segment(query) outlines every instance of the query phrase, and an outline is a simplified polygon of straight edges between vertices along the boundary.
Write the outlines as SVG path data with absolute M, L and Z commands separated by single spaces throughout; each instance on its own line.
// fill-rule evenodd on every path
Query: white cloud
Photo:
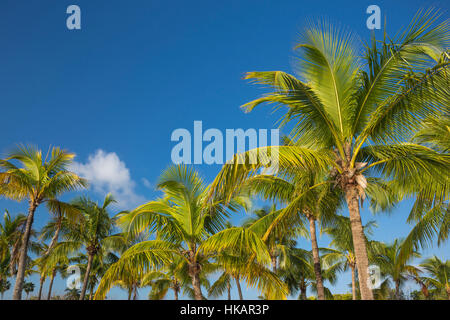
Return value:
M 136 183 L 131 178 L 130 172 L 125 163 L 121 161 L 117 154 L 113 152 L 106 152 L 100 149 L 93 154 L 89 155 L 88 160 L 85 164 L 75 161 L 72 163 L 71 170 L 84 178 L 88 179 L 91 187 L 94 191 L 100 194 L 105 195 L 110 192 L 113 194 L 118 202 L 117 207 L 124 209 L 133 209 L 137 206 L 146 202 L 145 198 L 135 192 Z

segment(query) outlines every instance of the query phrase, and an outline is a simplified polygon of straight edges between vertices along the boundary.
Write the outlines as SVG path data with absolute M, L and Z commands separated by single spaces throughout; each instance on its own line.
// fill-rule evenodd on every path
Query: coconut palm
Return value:
M 450 227 L 450 207 L 449 203 L 450 195 L 448 191 L 450 188 L 450 180 L 448 179 L 443 182 L 438 180 L 424 181 L 424 183 L 410 186 L 411 190 L 416 190 L 417 194 L 414 205 L 408 217 L 407 222 L 414 224 L 414 226 L 404 241 L 401 256 L 406 256 L 413 250 L 417 250 L 420 248 L 427 248 L 436 238 L 438 247 L 448 239 Z M 424 121 L 421 128 L 414 136 L 414 140 L 430 147 L 437 151 L 448 155 L 450 148 L 449 142 L 450 136 L 450 118 L 448 114 L 444 114 L 437 117 L 428 118 Z
M 154 300 L 159 300 L 163 299 L 166 295 L 170 288 L 173 292 L 175 300 L 178 300 L 183 286 L 186 286 L 190 281 L 189 276 L 187 279 L 182 276 L 186 273 L 181 272 L 182 267 L 183 269 L 182 259 L 178 257 L 170 264 L 166 266 L 164 270 L 158 271 L 152 271 L 144 276 L 143 283 L 151 286 L 151 290 L 149 293 L 149 299 Z
M 317 222 L 324 221 L 329 224 L 339 206 L 340 201 L 335 191 L 330 189 L 326 184 L 316 188 L 310 188 L 323 182 L 323 177 L 317 175 L 314 171 L 304 170 L 294 170 L 291 172 L 287 172 L 285 176 L 279 175 L 278 176 L 262 174 L 257 175 L 247 180 L 245 187 L 248 187 L 252 192 L 260 195 L 264 198 L 279 202 L 287 206 L 284 210 L 274 211 L 270 215 L 262 216 L 254 224 L 256 228 L 261 230 L 263 235 L 268 234 L 269 248 L 276 246 L 270 244 L 276 241 L 271 239 L 286 239 L 289 243 L 289 238 L 292 239 L 295 234 L 299 232 L 304 234 L 305 224 L 309 225 L 309 232 L 308 236 L 311 241 L 315 273 L 319 299 L 324 300 L 325 298 L 316 228 Z M 278 227 L 272 229 L 271 225 L 278 220 Z M 299 195 L 301 195 L 299 202 Z
M 331 236 L 332 239 L 330 245 L 333 249 L 328 249 L 327 259 L 336 259 L 336 262 L 340 260 L 344 262 L 344 271 L 350 267 L 352 279 L 351 283 L 352 289 L 352 299 L 357 300 L 357 287 L 356 289 L 357 279 L 356 261 L 355 257 L 352 237 L 351 224 L 349 218 L 342 216 L 335 217 L 334 225 L 325 229 L 324 232 Z M 365 235 L 371 234 L 372 230 L 372 227 L 376 226 L 375 221 L 370 221 L 363 227 Z
M 105 273 L 108 268 L 119 259 L 116 254 L 102 250 L 96 255 L 94 257 L 91 263 L 90 271 L 86 291 L 90 291 L 89 296 L 89 300 L 92 300 L 95 288 L 101 278 Z M 80 252 L 79 254 L 74 257 L 70 258 L 70 264 L 78 266 L 80 268 L 81 274 L 86 274 L 89 262 L 89 256 Z
M 310 288 L 310 290 L 318 295 L 318 285 L 314 265 L 315 264 L 312 252 L 298 248 L 290 248 L 286 253 L 286 258 L 285 262 L 279 271 L 280 276 L 287 285 L 291 296 L 299 292 L 298 299 L 301 300 L 307 300 L 307 289 Z M 325 254 L 324 263 L 321 272 L 323 282 L 328 281 L 332 284 L 336 283 L 338 273 L 344 268 L 342 262 L 338 262 L 326 258 L 326 249 L 321 249 Z M 332 299 L 333 297 L 330 290 L 322 284 L 323 288 L 324 299 Z M 325 262 L 329 261 L 333 263 Z
M 442 261 L 434 255 L 433 257 L 426 260 L 420 264 L 420 267 L 424 269 L 427 272 L 429 276 L 425 277 L 421 277 L 421 280 L 429 287 L 437 290 L 442 292 L 443 290 L 447 295 L 449 301 L 450 299 L 450 260 Z
M 0 282 L 0 290 L 1 300 L 3 300 L 4 292 L 5 292 L 10 289 L 10 282 L 6 279 L 1 279 Z
M 26 224 L 21 245 L 17 274 L 13 294 L 13 300 L 20 300 L 21 298 L 25 272 L 28 248 L 35 212 L 39 205 L 45 202 L 50 205 L 59 202 L 55 199 L 65 192 L 71 191 L 87 185 L 86 181 L 67 169 L 75 155 L 59 148 L 53 147 L 49 155 L 43 158 L 41 151 L 29 146 L 20 146 L 17 151 L 12 152 L 4 159 L 0 161 L 0 195 L 10 199 L 19 201 L 27 199 L 29 204 Z
M 25 282 L 23 288 L 23 289 L 26 293 L 27 299 L 28 299 L 30 293 L 34 291 L 35 287 L 35 284 L 31 282 Z
M 65 299 L 68 300 L 80 300 L 80 290 L 76 288 L 70 288 L 72 289 L 66 288 L 68 289 L 65 289 L 66 294 L 64 296 Z
M 0 280 L 5 279 L 10 275 L 14 275 L 14 267 L 18 259 L 21 242 L 22 237 L 21 236 L 26 221 L 26 217 L 21 214 L 16 215 L 15 217 L 11 217 L 8 211 L 6 209 L 3 218 L 4 222 L 0 224 Z
M 186 261 L 180 257 L 175 257 L 174 261 L 160 270 L 152 271 L 145 275 L 141 282 L 141 286 L 150 286 L 151 288 L 148 297 L 152 300 L 161 300 L 165 298 L 169 289 L 173 291 L 175 300 L 178 300 L 180 294 L 190 297 L 195 299 L 195 293 L 192 287 L 192 282 L 189 275 L 189 267 Z M 200 275 L 200 282 L 202 286 L 210 290 L 210 284 L 207 278 L 213 272 L 217 271 L 217 266 L 206 260 L 200 262 L 202 266 L 202 271 Z
M 84 300 L 94 259 L 98 255 L 104 254 L 107 250 L 116 248 L 125 244 L 121 235 L 112 234 L 114 224 L 114 220 L 109 216 L 108 207 L 116 201 L 110 193 L 105 197 L 102 206 L 86 197 L 81 197 L 73 201 L 72 205 L 76 207 L 81 213 L 81 219 L 76 223 L 68 223 L 68 231 L 61 236 L 66 240 L 57 244 L 53 250 L 56 251 L 57 256 L 62 256 L 72 254 L 79 251 L 84 246 L 88 259 L 83 281 L 83 285 L 80 294 L 80 300 Z
M 394 297 L 396 300 L 400 299 L 401 292 L 401 288 L 405 281 L 414 276 L 418 276 L 420 270 L 416 267 L 407 263 L 412 259 L 420 257 L 419 253 L 414 250 L 407 259 L 403 259 L 400 255 L 402 244 L 401 240 L 396 239 L 393 243 L 389 244 L 378 243 L 377 245 L 373 246 L 373 260 L 380 268 L 381 274 L 387 276 L 393 281 L 395 286 Z
M 128 213 L 123 214 L 119 219 L 119 223 L 125 232 L 134 237 L 147 231 L 156 232 L 156 240 L 149 240 L 138 243 L 127 250 L 121 257 L 118 263 L 110 269 L 102 280 L 94 299 L 102 299 L 116 280 L 120 279 L 120 275 L 133 268 L 142 276 L 151 271 L 157 270 L 169 264 L 177 256 L 182 258 L 187 264 L 195 299 L 202 300 L 203 296 L 201 287 L 200 276 L 203 266 L 202 261 L 235 247 L 243 253 L 255 253 L 258 262 L 267 262 L 269 259 L 266 245 L 256 234 L 243 228 L 233 228 L 221 230 L 230 211 L 235 211 L 244 205 L 243 199 L 237 197 L 226 205 L 225 201 L 219 198 L 209 199 L 209 188 L 194 170 L 182 165 L 172 166 L 165 170 L 159 180 L 158 187 L 164 194 L 162 199 L 145 204 Z
M 448 47 L 450 36 L 448 20 L 438 24 L 439 14 L 431 9 L 415 16 L 411 24 L 393 39 L 376 40 L 374 35 L 362 52 L 358 50 L 355 37 L 347 30 L 337 28 L 325 22 L 307 27 L 295 49 L 298 55 L 295 64 L 296 77 L 280 71 L 248 72 L 245 77 L 271 89 L 269 93 L 242 106 L 248 113 L 262 103 L 272 103 L 286 108 L 281 124 L 293 124 L 292 137 L 302 145 L 260 148 L 234 157 L 233 162 L 225 165 L 214 183 L 214 193 L 231 194 L 247 177 L 270 165 L 269 156 L 278 155 L 279 167 L 302 169 L 311 168 L 328 172 L 328 181 L 341 190 L 349 211 L 362 299 L 373 299 L 373 295 L 367 284 L 368 274 L 368 257 L 359 206 L 370 184 L 368 177 L 381 177 L 396 183 L 400 187 L 419 185 L 426 181 L 438 181 L 443 183 L 450 170 L 449 156 L 409 140 L 420 127 L 422 120 L 445 111 L 449 104 L 448 67 Z M 417 190 L 405 188 L 405 194 L 415 194 Z M 250 161 L 255 154 L 259 155 L 260 161 Z

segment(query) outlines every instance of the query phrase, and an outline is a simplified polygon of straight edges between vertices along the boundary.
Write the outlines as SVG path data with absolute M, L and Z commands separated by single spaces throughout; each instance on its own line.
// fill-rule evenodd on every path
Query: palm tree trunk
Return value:
M 132 292 L 132 288 L 131 286 L 128 290 L 128 300 L 131 300 Z
M 58 240 L 60 231 L 61 230 L 62 222 L 62 217 L 59 217 L 58 224 L 57 222 L 57 227 L 50 243 L 47 250 L 44 255 L 46 255 L 50 253 L 50 252 L 56 244 Z
M 47 295 L 47 300 L 51 300 L 51 295 L 53 284 L 54 279 L 56 274 L 56 269 L 53 269 L 51 276 L 49 287 L 48 296 Z
M 191 248 L 193 248 L 193 249 L 189 251 L 189 274 L 191 277 L 192 285 L 194 290 L 194 294 L 195 300 L 203 300 L 203 295 L 201 289 L 200 276 L 200 272 L 201 268 L 196 259 L 196 246 L 195 244 L 191 244 Z
M 25 274 L 28 246 L 32 226 L 34 218 L 34 214 L 38 204 L 31 200 L 30 202 L 26 224 L 25 231 L 23 235 L 22 243 L 21 247 L 18 267 L 16 279 L 14 288 L 13 293 L 13 300 L 21 300 L 24 280 Z
M 312 252 L 314 265 L 314 269 L 317 286 L 318 300 L 325 300 L 324 288 L 322 275 L 320 261 L 319 252 L 316 234 L 316 229 L 315 218 L 311 215 L 307 215 L 310 227 L 310 232 L 312 248 Z
M 40 285 L 38 294 L 38 298 L 36 299 L 41 300 L 43 286 L 45 279 L 46 278 L 42 277 L 40 279 Z
M 397 281 L 395 281 L 395 298 L 396 300 L 400 300 L 400 283 L 397 279 Z
M 369 277 L 368 276 L 368 268 L 369 266 L 366 243 L 366 238 L 364 234 L 360 213 L 357 187 L 353 184 L 349 184 L 345 189 L 345 196 L 349 212 L 351 224 L 353 242 L 354 246 L 358 275 L 361 297 L 362 300 L 373 300 L 373 294 L 368 284 Z
M 177 287 L 173 289 L 174 291 L 174 299 L 177 300 L 179 299 L 178 294 L 179 289 Z
M 356 271 L 355 266 L 351 265 L 350 268 L 351 268 L 352 282 L 352 300 L 357 300 L 356 291 Z
M 89 278 L 91 268 L 94 255 L 92 254 L 88 254 L 88 262 L 84 279 L 83 284 L 82 290 L 80 295 L 80 299 L 78 300 L 84 300 L 85 294 L 86 294 L 87 286 Z
M 307 290 L 306 286 L 305 281 L 303 278 L 300 283 L 300 299 L 303 300 L 307 300 Z
M 134 284 L 133 287 L 133 292 L 134 290 L 133 296 L 133 300 L 136 300 L 137 298 L 137 288 L 138 288 L 137 284 Z
M 192 284 L 194 291 L 195 300 L 203 300 L 203 296 L 202 294 L 200 281 L 199 272 L 197 271 L 195 271 L 192 276 Z
M 231 288 L 230 281 L 228 278 L 227 283 L 227 296 L 228 300 L 231 300 Z
M 277 257 L 273 252 L 272 250 L 271 256 L 272 270 L 275 274 L 277 271 Z
M 234 277 L 235 279 L 236 284 L 238 291 L 240 301 L 241 300 L 243 300 L 243 296 L 240 284 L 239 277 Z

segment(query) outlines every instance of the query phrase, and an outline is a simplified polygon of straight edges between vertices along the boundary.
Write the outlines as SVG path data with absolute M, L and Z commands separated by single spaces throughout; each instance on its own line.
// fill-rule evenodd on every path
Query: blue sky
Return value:
M 117 192 L 124 206 L 132 206 L 157 195 L 153 188 L 160 172 L 171 163 L 171 149 L 176 144 L 169 139 L 172 131 L 178 128 L 192 129 L 194 120 L 203 120 L 203 127 L 224 130 L 228 128 L 274 128 L 275 119 L 269 106 L 245 115 L 238 107 L 263 92 L 241 79 L 245 71 L 276 70 L 291 71 L 292 48 L 306 19 L 324 17 L 348 27 L 362 39 L 368 39 L 366 7 L 374 3 L 381 8 L 382 20 L 386 19 L 390 35 L 407 23 L 418 9 L 433 6 L 444 10 L 444 15 L 448 17 L 448 3 L 444 1 L 285 1 L 250 0 L 228 1 L 97 1 L 3 0 L 0 4 L 0 101 L 2 121 L 0 128 L 0 154 L 4 154 L 18 143 L 32 143 L 46 150 L 51 145 L 61 146 L 75 152 L 78 168 L 95 179 L 90 194 L 99 199 L 109 190 Z M 407 234 L 410 227 L 404 222 L 412 202 L 406 200 L 390 215 L 376 215 L 379 227 L 375 232 L 374 239 L 388 241 Z M 67 30 L 66 25 L 66 8 L 73 3 L 81 6 L 82 30 Z M 7 208 L 12 212 L 25 212 L 26 205 L 0 199 L 0 209 Z M 210 182 L 220 167 L 202 165 L 197 168 Z M 343 275 L 333 291 L 348 292 L 349 275 Z M 425 255 L 435 253 L 444 258 L 450 258 L 450 245 L 425 252 Z M 36 228 L 42 226 L 49 216 L 46 210 L 42 208 L 37 211 Z M 60 280 L 56 285 L 56 292 L 62 293 L 65 284 Z M 363 210 L 363 221 L 371 219 L 368 209 Z M 124 297 L 120 290 L 113 290 L 111 297 Z M 256 298 L 257 294 L 250 289 L 245 298 Z M 329 239 L 322 237 L 319 245 L 326 246 Z M 309 249 L 308 242 L 301 240 L 298 244 Z M 142 290 L 141 298 L 146 298 L 146 291 Z M 112 177 L 104 177 L 109 172 L 114 173 Z M 234 219 L 237 224 L 243 215 Z

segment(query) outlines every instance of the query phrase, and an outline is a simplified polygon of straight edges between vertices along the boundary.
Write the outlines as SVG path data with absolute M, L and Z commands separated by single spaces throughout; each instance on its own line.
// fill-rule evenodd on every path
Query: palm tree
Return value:
M 57 244 L 54 249 L 59 256 L 76 252 L 84 246 L 88 258 L 86 269 L 84 275 L 83 285 L 80 294 L 80 300 L 84 300 L 94 259 L 98 255 L 123 243 L 123 238 L 119 235 L 113 235 L 112 232 L 114 225 L 114 220 L 110 217 L 107 208 L 115 201 L 112 195 L 108 194 L 105 198 L 101 206 L 86 197 L 81 197 L 73 201 L 72 205 L 80 211 L 82 216 L 79 222 L 75 223 L 71 223 L 67 224 L 68 232 L 62 235 L 66 240 Z
M 334 249 L 328 249 L 327 259 L 332 259 L 344 261 L 344 272 L 347 268 L 351 268 L 352 283 L 351 281 L 352 291 L 352 299 L 357 300 L 357 289 L 356 287 L 357 279 L 356 261 L 354 251 L 350 219 L 342 216 L 335 217 L 334 225 L 325 229 L 324 232 L 331 236 L 332 240 L 330 244 Z M 366 235 L 372 232 L 371 228 L 376 225 L 374 221 L 370 221 L 363 227 Z
M 75 155 L 56 147 L 52 148 L 49 159 L 42 157 L 42 152 L 30 146 L 20 146 L 18 150 L 11 153 L 3 160 L 0 160 L 0 169 L 4 169 L 0 173 L 0 195 L 10 199 L 19 201 L 27 199 L 29 204 L 27 219 L 20 251 L 17 275 L 13 293 L 13 300 L 21 300 L 23 283 L 25 274 L 28 246 L 35 212 L 39 205 L 45 202 L 50 204 L 57 203 L 56 198 L 65 192 L 71 191 L 87 185 L 86 181 L 67 169 Z M 19 163 L 19 167 L 14 163 Z
M 242 106 L 248 113 L 261 103 L 273 103 L 286 108 L 281 124 L 293 123 L 292 137 L 301 142 L 301 146 L 264 147 L 235 156 L 232 162 L 225 165 L 215 180 L 213 194 L 230 194 L 243 183 L 249 174 L 254 174 L 262 167 L 268 167 L 267 154 L 278 155 L 279 167 L 302 169 L 311 168 L 328 172 L 328 182 L 340 189 L 348 208 L 352 226 L 352 234 L 362 299 L 373 299 L 373 295 L 367 284 L 368 274 L 368 257 L 359 206 L 370 184 L 369 175 L 381 177 L 394 182 L 405 189 L 405 194 L 414 194 L 418 191 L 404 186 L 420 185 L 425 181 L 439 181 L 443 184 L 450 171 L 449 156 L 409 140 L 425 118 L 445 112 L 449 105 L 448 76 L 448 48 L 450 36 L 448 20 L 436 25 L 439 14 L 432 10 L 415 15 L 410 25 L 393 39 L 376 40 L 374 35 L 361 54 L 356 45 L 354 36 L 347 30 L 341 30 L 326 23 L 306 27 L 296 48 L 298 55 L 295 67 L 298 77 L 280 71 L 250 72 L 244 77 L 270 88 L 271 92 Z M 255 154 L 260 155 L 260 161 L 256 163 L 250 161 Z
M 430 275 L 427 277 L 421 277 L 421 279 L 427 286 L 435 289 L 441 291 L 445 291 L 449 301 L 450 299 L 450 260 L 442 261 L 434 255 L 432 258 L 426 259 L 420 266 Z
M 308 287 L 318 295 L 318 284 L 315 270 L 313 252 L 298 248 L 290 248 L 286 253 L 286 260 L 279 272 L 281 277 L 286 283 L 289 289 L 290 295 L 294 295 L 297 292 L 299 292 L 298 300 L 307 300 L 307 291 Z M 333 285 L 337 279 L 337 273 L 343 269 L 343 266 L 341 262 L 336 262 L 332 259 L 327 259 L 326 253 L 323 260 L 325 262 L 321 271 L 322 277 L 322 281 L 324 299 L 332 299 L 333 297 L 330 290 L 323 285 L 323 282 L 328 281 Z M 321 249 L 321 251 L 326 251 L 330 249 Z M 327 261 L 333 262 L 329 264 Z
M 373 247 L 373 260 L 380 268 L 381 274 L 389 277 L 393 280 L 395 287 L 394 298 L 398 300 L 401 294 L 401 288 L 404 282 L 410 278 L 418 275 L 419 271 L 417 267 L 408 264 L 410 259 L 420 257 L 419 253 L 415 251 L 405 260 L 400 255 L 403 242 L 397 239 L 391 244 L 387 244 L 379 243 Z
M 285 214 L 284 220 L 289 219 L 289 224 L 285 227 L 280 226 L 274 229 L 268 236 L 267 241 L 273 244 L 275 240 L 270 241 L 271 238 L 286 238 L 286 236 L 292 237 L 294 233 L 304 228 L 304 224 L 303 220 L 307 220 L 309 227 L 309 237 L 311 241 L 314 264 L 314 269 L 316 280 L 319 300 L 324 300 L 325 296 L 317 238 L 316 225 L 317 220 L 323 218 L 327 221 L 331 219 L 338 207 L 339 203 L 333 192 L 329 192 L 326 188 L 319 188 L 307 190 L 309 187 L 320 183 L 320 179 L 312 172 L 306 171 L 294 171 L 286 178 L 261 174 L 249 179 L 246 185 L 255 193 L 262 195 L 265 199 L 276 200 L 287 205 L 286 210 L 290 210 L 292 214 Z M 255 222 L 255 226 L 260 225 L 258 229 L 263 227 L 263 234 L 267 233 L 271 226 L 285 211 L 274 211 L 269 215 L 262 215 L 259 220 Z M 298 201 L 298 194 L 302 194 L 301 201 Z M 269 245 L 269 248 L 276 247 L 273 245 Z M 293 227 L 299 225 L 300 229 Z
M 103 250 L 96 255 L 95 255 L 93 260 L 92 260 L 89 277 L 86 291 L 90 292 L 89 296 L 89 300 L 92 300 L 95 288 L 101 278 L 105 273 L 108 268 L 119 259 L 114 253 Z M 89 260 L 89 256 L 85 254 L 79 253 L 78 255 L 70 259 L 71 266 L 75 263 L 80 269 L 82 274 L 86 274 L 88 266 Z M 118 237 L 117 235 L 113 237 Z
M 35 286 L 34 283 L 30 282 L 25 282 L 23 288 L 23 289 L 26 293 L 27 299 L 28 299 L 30 293 L 34 291 Z
M 148 231 L 156 231 L 156 240 L 149 240 L 138 243 L 124 252 L 119 261 L 109 269 L 103 278 L 95 295 L 95 299 L 103 299 L 106 293 L 125 271 L 135 268 L 139 274 L 143 275 L 151 271 L 159 269 L 170 264 L 174 257 L 180 257 L 187 263 L 189 276 L 191 279 L 195 300 L 203 300 L 200 277 L 203 267 L 202 262 L 213 256 L 230 249 L 241 250 L 242 254 L 255 254 L 258 262 L 265 262 L 269 260 L 266 244 L 255 234 L 243 228 L 234 228 L 226 229 L 214 234 L 224 227 L 225 220 L 229 215 L 229 211 L 235 211 L 244 205 L 243 199 L 237 197 L 226 205 L 224 199 L 217 198 L 209 199 L 209 188 L 195 171 L 183 165 L 169 167 L 162 175 L 157 186 L 164 194 L 162 199 L 149 202 L 128 213 L 124 213 L 118 220 L 123 229 L 131 238 Z
M 71 288 L 73 289 L 66 288 L 68 289 L 65 289 L 66 294 L 64 296 L 65 299 L 68 300 L 80 300 L 80 290 L 76 288 Z
M 438 180 L 424 181 L 423 183 L 411 186 L 409 187 L 417 192 L 415 203 L 408 217 L 407 222 L 414 223 L 414 226 L 404 241 L 401 254 L 402 257 L 415 250 L 428 247 L 437 237 L 437 245 L 440 246 L 448 239 L 450 227 L 450 204 L 449 206 L 450 195 L 448 191 L 450 187 L 450 182 L 449 179 L 443 182 Z M 448 155 L 450 148 L 449 142 L 450 136 L 450 117 L 447 113 L 436 117 L 429 118 L 424 121 L 420 130 L 415 134 L 413 139 L 417 142 L 428 146 L 438 152 Z
M 10 283 L 9 281 L 5 279 L 1 279 L 0 282 L 0 290 L 1 300 L 3 300 L 4 292 L 5 292 L 10 289 Z
M 195 294 L 191 284 L 192 282 L 189 275 L 189 267 L 186 261 L 180 257 L 175 257 L 174 261 L 160 270 L 152 271 L 146 274 L 143 278 L 141 283 L 143 287 L 146 286 L 150 286 L 149 299 L 154 300 L 161 300 L 165 298 L 169 289 L 173 291 L 175 300 L 178 300 L 181 293 L 190 297 L 195 298 Z M 211 289 L 207 277 L 209 273 L 216 271 L 216 266 L 207 261 L 202 261 L 202 272 L 200 275 L 200 282 L 202 286 Z
M 24 226 L 26 221 L 26 217 L 21 214 L 16 215 L 15 217 L 11 217 L 8 211 L 6 209 L 3 217 L 4 222 L 0 224 L 0 281 L 6 278 L 14 273 L 14 267 L 15 263 L 18 259 L 18 248 L 20 247 L 22 230 Z

